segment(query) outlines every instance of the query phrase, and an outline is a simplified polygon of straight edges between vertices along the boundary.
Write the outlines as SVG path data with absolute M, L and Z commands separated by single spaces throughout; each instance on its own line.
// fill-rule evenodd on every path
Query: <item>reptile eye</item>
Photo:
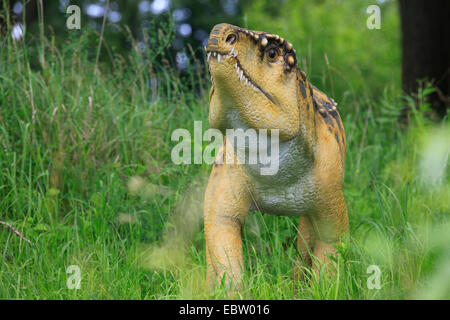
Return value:
M 226 42 L 229 44 L 233 44 L 236 40 L 236 35 L 232 33 L 233 34 L 228 35 L 226 39 Z
M 266 53 L 269 60 L 269 61 L 273 61 L 277 59 L 279 55 L 279 51 L 278 48 L 274 47 L 272 47 L 267 49 Z

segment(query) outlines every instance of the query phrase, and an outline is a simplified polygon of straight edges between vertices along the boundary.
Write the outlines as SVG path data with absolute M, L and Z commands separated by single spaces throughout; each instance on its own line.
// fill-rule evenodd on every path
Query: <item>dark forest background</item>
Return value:
M 301 53 L 301 66 L 311 72 L 312 79 L 321 79 L 323 87 L 343 98 L 345 85 L 339 84 L 349 81 L 358 90 L 364 90 L 378 94 L 383 86 L 391 81 L 395 83 L 401 81 L 404 91 L 409 94 L 416 93 L 425 80 L 431 81 L 436 89 L 429 97 L 432 108 L 442 117 L 449 107 L 449 62 L 450 58 L 449 45 L 449 2 L 444 0 L 427 1 L 419 0 L 401 0 L 353 1 L 353 2 L 317 0 L 308 1 L 272 0 L 133 0 L 122 1 L 100 0 L 96 1 L 86 0 L 30 0 L 26 1 L 2 0 L 2 6 L 9 6 L 11 23 L 17 25 L 16 34 L 27 33 L 38 35 L 39 3 L 43 3 L 43 21 L 57 41 L 68 41 L 71 33 L 80 32 L 88 28 L 93 29 L 100 33 L 104 14 L 106 10 L 106 26 L 104 32 L 105 45 L 100 56 L 102 62 L 108 63 L 112 51 L 117 53 L 129 51 L 132 45 L 130 36 L 134 37 L 142 50 L 151 52 L 151 48 L 156 46 L 154 36 L 160 28 L 171 28 L 170 46 L 162 59 L 168 60 L 181 71 L 185 70 L 193 53 L 198 60 L 202 58 L 201 47 L 205 45 L 210 30 L 216 23 L 227 22 L 248 28 L 261 29 L 280 34 L 294 43 Z M 79 5 L 82 14 L 80 31 L 69 30 L 64 27 L 67 16 L 66 9 L 71 4 Z M 370 30 L 364 27 L 369 14 L 363 10 L 372 3 L 381 7 L 381 29 Z M 330 72 L 330 65 L 332 70 L 342 74 L 339 83 L 326 83 L 323 74 Z M 358 73 L 364 78 L 365 88 L 353 81 Z

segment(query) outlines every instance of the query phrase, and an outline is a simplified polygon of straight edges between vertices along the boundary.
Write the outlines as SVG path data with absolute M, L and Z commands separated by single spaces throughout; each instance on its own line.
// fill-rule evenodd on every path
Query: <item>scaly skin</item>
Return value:
M 322 265 L 330 266 L 329 255 L 336 254 L 335 246 L 348 231 L 348 216 L 342 190 L 346 145 L 344 129 L 334 101 L 309 83 L 297 64 L 296 54 L 291 44 L 278 36 L 262 32 L 248 30 L 227 24 L 219 24 L 212 29 L 206 50 L 212 81 L 209 115 L 210 126 L 220 130 L 225 134 L 226 129 L 278 129 L 280 140 L 279 170 L 275 175 L 263 176 L 249 164 L 228 164 L 222 160 L 227 156 L 236 158 L 234 145 L 226 138 L 214 165 L 205 194 L 204 217 L 208 279 L 212 286 L 224 280 L 236 290 L 242 285 L 243 265 L 241 236 L 246 215 L 252 206 L 266 213 L 280 215 L 294 215 L 300 217 L 297 243 L 300 255 L 299 265 L 311 267 L 317 272 Z

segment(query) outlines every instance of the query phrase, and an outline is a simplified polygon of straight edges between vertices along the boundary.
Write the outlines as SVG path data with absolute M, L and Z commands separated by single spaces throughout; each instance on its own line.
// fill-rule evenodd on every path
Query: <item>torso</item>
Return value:
M 297 216 L 308 211 L 312 206 L 315 196 L 315 186 L 312 174 L 312 170 L 313 164 L 310 157 L 306 155 L 300 139 L 297 138 L 292 140 L 284 142 L 280 142 L 279 153 L 279 165 L 277 173 L 273 175 L 261 175 L 259 170 L 263 167 L 268 167 L 261 164 L 254 165 L 244 164 L 243 168 L 249 177 L 249 187 L 255 199 L 255 206 L 266 213 L 278 215 L 282 215 Z
M 319 147 L 326 149 L 334 148 L 335 142 L 334 131 L 330 131 L 327 127 L 330 120 L 325 121 L 321 115 L 317 114 L 316 126 L 321 138 L 317 140 L 317 145 L 314 150 L 310 150 L 302 139 L 300 133 L 296 138 L 286 141 L 279 141 L 279 162 L 278 171 L 273 175 L 261 175 L 261 169 L 269 165 L 260 163 L 254 164 L 243 163 L 242 167 L 249 179 L 249 189 L 254 199 L 254 207 L 265 213 L 277 215 L 290 216 L 299 216 L 306 213 L 310 213 L 318 199 L 318 184 L 320 184 L 314 170 L 318 163 L 317 155 L 321 160 L 321 165 L 323 165 L 323 160 L 321 154 L 313 155 L 313 153 L 318 151 Z M 226 127 L 230 128 L 248 130 L 249 128 L 241 118 L 238 112 L 230 107 L 230 111 L 227 115 Z M 268 134 L 268 139 L 267 144 L 270 145 L 270 134 Z M 321 168 L 322 172 L 328 168 Z M 268 154 L 270 158 L 270 150 Z

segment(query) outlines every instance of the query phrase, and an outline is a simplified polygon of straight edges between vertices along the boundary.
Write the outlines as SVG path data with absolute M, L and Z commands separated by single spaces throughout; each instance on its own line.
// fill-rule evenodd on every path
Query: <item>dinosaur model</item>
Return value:
M 214 163 L 205 194 L 204 211 L 204 223 L 208 281 L 213 284 L 224 280 L 238 289 L 242 284 L 243 264 L 241 237 L 246 216 L 251 207 L 264 213 L 299 217 L 297 244 L 299 254 L 299 264 L 318 272 L 322 266 L 332 265 L 330 255 L 336 254 L 336 247 L 348 231 L 348 216 L 343 194 L 343 186 L 346 140 L 343 126 L 334 101 L 309 83 L 304 72 L 298 67 L 296 53 L 291 43 L 277 35 L 256 31 L 252 31 L 228 24 L 218 24 L 212 29 L 206 48 L 207 58 L 212 81 L 210 95 L 209 118 L 210 126 L 224 132 L 228 129 L 265 129 L 269 132 L 277 130 L 279 137 L 279 168 L 275 174 L 263 175 L 251 165 L 236 161 L 232 163 L 224 161 L 225 157 L 236 158 L 236 147 L 230 139 L 225 139 Z

